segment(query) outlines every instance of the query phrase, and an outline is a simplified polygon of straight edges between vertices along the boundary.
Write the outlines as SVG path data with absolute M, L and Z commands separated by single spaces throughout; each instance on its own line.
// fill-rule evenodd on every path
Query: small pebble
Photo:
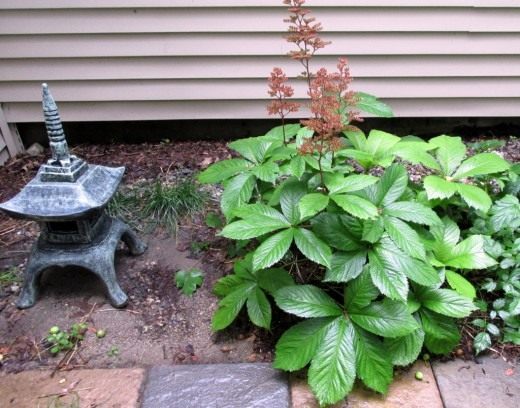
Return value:
M 421 371 L 417 371 L 415 374 L 415 376 L 416 380 L 421 381 L 423 380 L 423 376 L 424 377 L 422 372 Z

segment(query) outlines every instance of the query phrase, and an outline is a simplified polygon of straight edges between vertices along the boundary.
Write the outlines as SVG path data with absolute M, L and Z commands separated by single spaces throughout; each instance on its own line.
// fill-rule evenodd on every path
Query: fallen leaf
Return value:
M 512 376 L 516 373 L 515 372 L 514 368 L 510 367 L 511 368 L 506 369 L 504 373 L 507 376 Z

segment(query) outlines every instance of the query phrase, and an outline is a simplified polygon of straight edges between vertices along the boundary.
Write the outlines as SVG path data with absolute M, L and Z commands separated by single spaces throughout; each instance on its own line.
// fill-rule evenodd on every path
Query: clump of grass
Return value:
M 17 267 L 11 267 L 7 269 L 6 270 L 0 271 L 0 286 L 10 285 L 16 283 L 20 281 L 20 279 L 17 273 L 18 270 Z
M 159 179 L 153 184 L 146 198 L 146 204 L 144 207 L 144 214 L 156 223 L 165 227 L 172 233 L 176 232 L 178 219 L 185 216 L 190 216 L 203 210 L 208 199 L 208 195 L 205 191 L 200 190 L 193 180 L 189 179 L 173 185 L 164 184 Z
M 135 229 L 142 230 L 151 230 L 159 225 L 167 229 L 170 233 L 175 234 L 179 218 L 190 216 L 203 210 L 209 198 L 209 194 L 203 191 L 199 187 L 191 178 L 175 183 L 168 183 L 158 179 L 154 182 L 125 188 L 117 192 L 109 203 L 107 210 L 110 216 L 121 218 Z

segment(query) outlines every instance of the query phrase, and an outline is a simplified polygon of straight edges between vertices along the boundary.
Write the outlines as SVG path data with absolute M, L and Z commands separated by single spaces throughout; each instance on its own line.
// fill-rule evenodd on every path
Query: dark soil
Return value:
M 212 284 L 232 270 L 232 261 L 228 253 L 230 242 L 215 236 L 215 230 L 205 226 L 204 213 L 182 221 L 175 240 L 160 228 L 145 237 L 151 248 L 142 256 L 133 258 L 122 248 L 118 253 L 116 262 L 120 283 L 131 299 L 128 306 L 123 312 L 112 308 L 106 302 L 102 286 L 84 271 L 50 271 L 45 274 L 40 300 L 34 308 L 19 312 L 14 305 L 21 283 L 0 286 L 0 370 L 16 371 L 41 366 L 55 366 L 61 361 L 44 350 L 45 344 L 41 342 L 50 327 L 57 324 L 64 328 L 81 320 L 86 320 L 90 328 L 80 352 L 67 362 L 69 368 L 80 366 L 97 367 L 128 366 L 167 363 L 199 363 L 253 361 L 271 361 L 274 344 L 281 333 L 293 320 L 282 313 L 274 312 L 273 319 L 274 332 L 270 333 L 252 326 L 244 312 L 228 330 L 212 335 L 210 328 L 211 315 L 216 308 L 217 300 L 211 293 Z M 126 167 L 124 184 L 129 185 L 173 174 L 192 174 L 216 161 L 232 157 L 224 142 L 198 142 L 129 145 L 123 144 L 97 145 L 81 145 L 73 148 L 73 153 L 90 163 Z M 0 270 L 16 266 L 20 278 L 31 246 L 39 231 L 36 223 L 11 219 L 0 213 Z M 32 178 L 48 155 L 47 150 L 44 155 L 34 157 L 23 155 L 11 160 L 0 168 L 0 202 L 10 199 Z M 178 269 L 197 267 L 205 272 L 204 284 L 192 297 L 186 297 L 175 287 L 173 275 Z M 520 141 L 511 137 L 499 151 L 510 161 L 520 162 Z M 461 347 L 453 354 L 461 357 L 472 358 L 471 335 L 465 335 Z M 410 169 L 412 180 L 417 181 L 427 170 L 416 166 Z M 101 341 L 92 334 L 98 328 L 107 328 L 107 337 Z M 209 211 L 218 211 L 217 199 L 209 204 Z M 109 355 L 112 346 L 118 348 L 117 356 Z M 302 273 L 316 273 L 315 268 L 303 269 Z

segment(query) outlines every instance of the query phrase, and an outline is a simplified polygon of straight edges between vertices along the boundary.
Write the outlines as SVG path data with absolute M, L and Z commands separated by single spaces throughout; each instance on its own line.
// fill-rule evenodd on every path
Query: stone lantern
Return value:
M 38 221 L 40 228 L 40 235 L 33 247 L 28 260 L 25 272 L 25 281 L 17 305 L 20 309 L 33 306 L 37 298 L 40 274 L 45 270 L 54 266 L 75 266 L 85 268 L 99 277 L 105 284 L 110 302 L 115 307 L 123 307 L 127 302 L 128 298 L 118 284 L 114 266 L 115 251 L 120 240 L 126 244 L 133 255 L 141 255 L 147 247 L 128 226 L 119 219 L 108 216 L 105 209 L 109 201 L 115 193 L 124 173 L 124 167 L 114 168 L 89 164 L 69 152 L 57 106 L 46 84 L 43 84 L 43 111 L 52 154 L 51 158 L 41 166 L 37 174 L 16 196 L 0 205 L 0 209 L 12 217 Z

